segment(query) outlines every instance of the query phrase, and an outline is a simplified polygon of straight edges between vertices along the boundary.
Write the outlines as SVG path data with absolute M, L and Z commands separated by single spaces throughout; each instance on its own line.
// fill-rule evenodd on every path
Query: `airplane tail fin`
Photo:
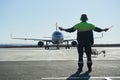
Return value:
M 58 26 L 59 28 L 57 21 L 55 25 L 56 27 L 56 32 L 58 30 Z

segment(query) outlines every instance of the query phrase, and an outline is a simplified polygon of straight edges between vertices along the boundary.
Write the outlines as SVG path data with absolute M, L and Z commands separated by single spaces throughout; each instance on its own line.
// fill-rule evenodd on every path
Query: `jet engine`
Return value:
M 77 46 L 77 41 L 72 41 L 71 44 L 74 48 L 75 47 Z
M 45 44 L 41 41 L 39 41 L 38 44 L 39 47 L 43 47 L 44 45 Z

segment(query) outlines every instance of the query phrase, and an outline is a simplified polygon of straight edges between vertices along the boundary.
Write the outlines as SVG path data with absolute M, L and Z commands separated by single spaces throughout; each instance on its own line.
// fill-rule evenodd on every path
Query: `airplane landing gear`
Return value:
M 49 49 L 49 46 L 45 46 L 45 49 Z
M 70 46 L 66 46 L 66 49 L 70 49 Z

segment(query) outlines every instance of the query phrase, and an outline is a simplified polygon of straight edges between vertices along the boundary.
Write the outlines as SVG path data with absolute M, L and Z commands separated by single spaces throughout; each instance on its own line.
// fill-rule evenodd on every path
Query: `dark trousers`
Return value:
M 87 65 L 88 69 L 90 69 L 92 65 L 91 55 L 92 51 L 91 48 L 91 44 L 87 43 L 86 44 L 82 44 L 78 43 L 78 48 L 77 46 L 78 54 L 78 59 L 79 57 L 78 62 L 78 66 L 81 70 L 83 66 L 83 54 L 85 51 L 87 58 Z

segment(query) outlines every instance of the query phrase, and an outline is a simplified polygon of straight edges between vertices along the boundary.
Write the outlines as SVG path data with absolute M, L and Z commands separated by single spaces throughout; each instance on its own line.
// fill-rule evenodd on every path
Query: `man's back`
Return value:
M 89 23 L 85 22 L 81 22 L 77 24 L 73 27 L 77 30 L 77 37 L 78 43 L 83 44 L 87 44 L 85 43 L 90 44 L 88 43 L 93 44 L 94 40 L 93 39 L 93 34 L 92 30 L 94 30 L 95 26 Z
M 96 29 L 94 28 L 96 27 L 92 24 L 85 22 L 81 22 L 77 24 L 73 27 L 78 31 L 88 31 Z
M 83 44 L 91 44 L 91 46 L 94 42 L 93 35 L 93 31 L 78 31 L 77 34 L 77 39 L 78 43 Z

